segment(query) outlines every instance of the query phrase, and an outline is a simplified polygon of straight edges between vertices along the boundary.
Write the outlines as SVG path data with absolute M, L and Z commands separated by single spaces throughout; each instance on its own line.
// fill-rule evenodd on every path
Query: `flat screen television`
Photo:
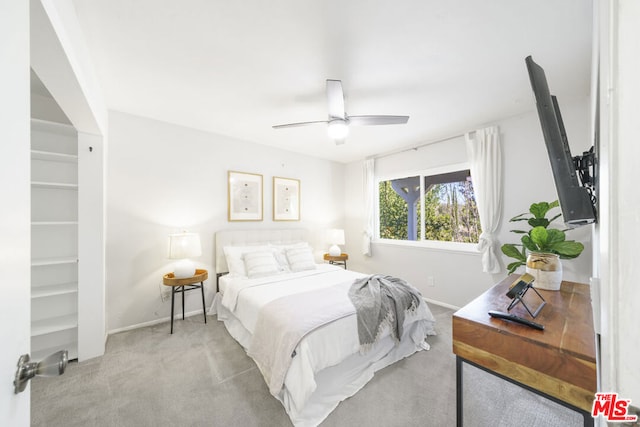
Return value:
M 585 167 L 580 155 L 576 159 L 572 157 L 556 96 L 551 95 L 544 70 L 529 55 L 525 60 L 531 84 L 536 101 L 537 109 L 552 170 L 559 201 L 565 223 L 569 227 L 575 227 L 596 222 L 595 196 L 585 182 L 580 182 L 578 168 Z

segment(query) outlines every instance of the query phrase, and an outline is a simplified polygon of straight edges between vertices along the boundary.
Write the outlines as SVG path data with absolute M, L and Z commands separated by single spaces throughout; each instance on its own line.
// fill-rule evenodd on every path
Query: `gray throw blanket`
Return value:
M 390 332 L 395 341 L 399 342 L 402 337 L 405 314 L 407 310 L 414 311 L 420 304 L 422 299 L 420 292 L 403 280 L 395 277 L 380 275 L 374 275 L 355 280 L 349 291 L 349 297 L 356 309 L 359 340 L 361 347 L 361 352 L 367 351 L 378 339 L 380 333 L 388 323 Z

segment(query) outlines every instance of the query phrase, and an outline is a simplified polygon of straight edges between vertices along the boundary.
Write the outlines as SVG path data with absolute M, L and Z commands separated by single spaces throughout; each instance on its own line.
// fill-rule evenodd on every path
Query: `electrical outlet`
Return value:
M 427 287 L 435 287 L 434 277 L 432 276 L 428 276 L 427 279 Z

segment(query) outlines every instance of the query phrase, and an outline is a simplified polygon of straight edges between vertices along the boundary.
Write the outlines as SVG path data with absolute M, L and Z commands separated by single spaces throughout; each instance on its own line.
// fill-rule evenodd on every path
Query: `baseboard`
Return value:
M 456 306 L 443 302 L 423 297 L 423 298 L 426 302 L 430 304 L 434 304 L 440 306 L 454 310 L 458 310 L 461 308 L 457 306 Z
M 126 327 L 109 330 L 107 333 L 107 336 L 113 334 L 132 330 L 162 323 L 168 322 L 172 319 L 168 315 L 167 317 L 132 325 Z M 457 310 L 461 308 L 450 304 L 427 298 L 422 297 L 427 303 L 432 304 L 438 305 L 450 309 Z M 192 311 L 185 313 L 185 318 L 197 315 L 202 315 L 202 309 L 198 310 Z M 181 314 L 177 314 L 174 316 L 174 320 L 179 320 L 182 316 Z
M 114 329 L 107 332 L 107 335 L 123 332 L 154 325 L 171 321 L 171 316 L 167 316 L 167 317 L 132 325 L 126 327 Z M 204 310 L 200 309 L 195 311 L 185 312 L 185 318 L 197 315 L 202 315 L 203 311 Z M 182 313 L 174 315 L 174 320 L 182 320 Z

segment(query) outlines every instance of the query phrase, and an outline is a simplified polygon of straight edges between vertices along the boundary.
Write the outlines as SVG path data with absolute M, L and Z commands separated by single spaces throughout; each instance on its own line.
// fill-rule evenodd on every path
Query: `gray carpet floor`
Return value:
M 158 426 L 292 426 L 280 402 L 270 395 L 261 374 L 239 344 L 232 339 L 221 322 L 209 315 L 207 326 L 200 315 L 175 322 L 173 335 L 169 334 L 169 323 L 137 329 L 109 336 L 105 355 L 82 363 L 72 362 L 63 376 L 54 378 L 35 378 L 31 384 L 31 426 Z M 451 326 L 452 310 L 430 304 L 437 321 L 436 328 L 438 335 L 428 339 L 432 350 L 419 352 L 381 371 L 360 391 L 340 404 L 320 426 L 325 427 L 358 426 L 456 426 L 455 375 L 455 358 L 452 353 Z M 464 365 L 464 417 L 466 426 L 582 426 L 582 418 L 577 414 L 470 366 Z

